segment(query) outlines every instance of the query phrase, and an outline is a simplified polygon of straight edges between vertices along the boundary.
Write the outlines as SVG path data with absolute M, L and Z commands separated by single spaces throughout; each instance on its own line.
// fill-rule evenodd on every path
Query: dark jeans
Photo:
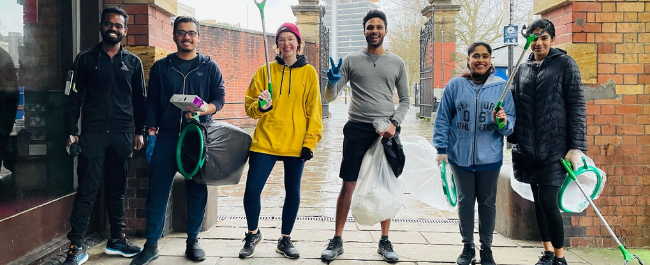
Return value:
M 299 157 L 283 157 L 254 152 L 250 152 L 249 167 L 244 198 L 244 205 L 249 231 L 257 230 L 261 208 L 261 200 L 260 195 L 271 172 L 276 162 L 280 157 L 284 163 L 284 183 L 286 195 L 284 202 L 282 214 L 282 224 L 281 233 L 287 235 L 291 234 L 299 208 L 300 200 L 300 187 L 302 174 L 305 162 Z
M 70 221 L 72 230 L 66 236 L 75 245 L 83 245 L 83 236 L 87 229 L 93 207 L 100 186 L 100 182 L 104 177 L 105 197 L 105 203 L 110 225 L 111 237 L 120 239 L 125 228 L 124 219 L 125 212 L 124 208 L 125 186 L 127 173 L 130 165 L 134 142 L 134 133 L 118 133 L 84 132 L 80 137 L 80 144 L 82 151 L 79 156 L 77 173 L 79 178 L 77 192 L 75 199 Z
M 176 156 L 177 138 L 168 138 L 158 137 L 155 146 L 151 166 L 151 174 L 149 180 L 149 192 L 146 203 L 147 221 L 147 231 L 146 235 L 147 241 L 156 245 L 158 240 L 162 235 L 167 207 L 174 178 L 177 171 Z M 187 199 L 187 230 L 188 239 L 196 239 L 200 231 L 202 223 L 204 218 L 207 201 L 207 186 L 197 183 L 192 180 L 185 180 Z
M 464 244 L 473 244 L 474 218 L 474 205 L 478 201 L 479 231 L 480 242 L 482 247 L 491 247 L 495 225 L 496 209 L 496 195 L 499 170 L 492 171 L 474 172 L 463 170 L 452 165 L 452 170 L 458 194 L 458 207 L 459 225 Z
M 564 247 L 564 229 L 563 222 L 558 203 L 558 195 L 560 187 L 545 185 L 541 185 L 531 184 L 535 205 L 536 218 L 541 237 L 543 242 L 551 242 L 554 248 L 558 249 Z

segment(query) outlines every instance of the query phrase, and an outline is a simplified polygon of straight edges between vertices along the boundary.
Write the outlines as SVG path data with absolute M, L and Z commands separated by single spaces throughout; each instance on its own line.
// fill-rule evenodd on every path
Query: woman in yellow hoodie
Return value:
M 259 119 L 253 138 L 250 150 L 249 167 L 244 198 L 244 205 L 249 231 L 245 234 L 244 245 L 239 254 L 240 259 L 254 256 L 256 246 L 263 239 L 258 224 L 261 209 L 260 194 L 277 160 L 284 161 L 284 180 L 286 195 L 283 208 L 281 234 L 276 251 L 288 258 L 298 258 L 301 253 L 293 246 L 290 236 L 299 209 L 301 177 L 305 162 L 313 157 L 313 150 L 322 136 L 322 109 L 318 75 L 314 67 L 306 62 L 305 56 L 300 53 L 304 46 L 298 28 L 293 23 L 283 23 L 277 31 L 276 38 L 277 55 L 275 61 L 269 62 L 273 89 L 272 98 L 267 88 L 266 64 L 258 69 L 245 94 L 246 113 L 250 118 Z M 268 102 L 264 105 L 259 104 L 264 100 Z

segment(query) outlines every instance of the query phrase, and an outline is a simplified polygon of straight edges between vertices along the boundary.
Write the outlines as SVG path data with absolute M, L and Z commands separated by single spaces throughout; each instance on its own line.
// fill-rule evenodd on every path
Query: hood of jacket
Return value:
M 285 66 L 291 68 L 298 68 L 307 65 L 306 55 L 297 55 L 297 60 L 293 65 L 289 66 L 286 65 L 281 55 L 276 55 L 275 59 L 280 65 Z
M 290 66 L 286 65 L 286 64 L 280 55 L 276 55 L 275 59 L 277 63 L 271 63 L 270 66 L 278 69 L 282 73 L 280 79 L 280 84 L 279 91 L 281 96 L 283 92 L 286 83 L 288 83 L 288 92 L 289 97 L 291 94 L 293 73 L 294 69 L 303 67 L 308 64 L 306 60 L 306 55 L 298 55 L 295 63 Z M 288 77 L 285 77 L 285 72 L 289 71 L 288 72 Z M 284 79 L 287 78 L 288 82 Z
M 440 154 L 448 154 L 449 161 L 458 166 L 480 171 L 482 165 L 501 165 L 502 159 L 503 136 L 512 133 L 515 121 L 514 104 L 510 93 L 507 93 L 503 101 L 503 107 L 508 119 L 506 126 L 502 129 L 498 129 L 493 120 L 492 113 L 505 87 L 506 81 L 492 74 L 477 91 L 477 86 L 470 80 L 463 77 L 457 77 L 450 80 L 445 89 L 436 116 L 433 143 Z

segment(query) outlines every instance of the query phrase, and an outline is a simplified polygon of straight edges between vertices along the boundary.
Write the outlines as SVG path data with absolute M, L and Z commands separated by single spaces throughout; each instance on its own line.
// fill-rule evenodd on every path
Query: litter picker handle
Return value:
M 624 264 L 627 265 L 632 258 L 636 258 L 638 260 L 639 264 L 643 265 L 643 263 L 639 257 L 635 255 L 628 252 L 622 244 L 618 238 L 604 218 L 599 210 L 594 203 L 591 197 L 587 195 L 587 194 L 580 183 L 577 179 L 574 172 L 571 168 L 571 162 L 561 159 L 562 164 L 569 175 L 576 183 L 576 185 L 583 194 L 601 221 L 605 226 L 605 227 L 611 236 L 615 241 L 617 243 L 618 247 L 621 251 L 624 258 Z
M 262 0 L 261 2 L 254 0 L 255 4 L 259 8 L 262 22 L 263 36 L 265 54 L 267 73 L 267 77 L 268 83 L 267 88 L 269 91 L 271 96 L 271 100 L 273 98 L 273 94 L 270 69 L 269 62 L 269 60 L 268 47 L 265 26 L 264 11 L 265 3 L 266 5 L 266 0 Z M 264 100 L 259 102 L 260 107 L 264 105 L 268 102 Z
M 497 120 L 497 124 L 499 129 L 503 129 L 505 127 L 505 123 L 503 119 L 499 118 Z M 501 102 L 500 100 L 496 105 L 495 109 L 494 109 L 497 113 L 500 109 L 500 108 L 503 104 L 502 100 Z
M 519 68 L 521 62 L 531 44 L 538 36 L 534 34 L 530 34 L 530 35 L 526 37 L 526 43 L 515 66 L 513 70 L 509 75 L 508 80 L 500 98 L 494 110 L 499 112 L 499 107 L 503 106 L 503 101 L 507 92 L 508 92 L 510 87 Z M 505 123 L 502 119 L 498 119 L 497 124 L 499 129 L 503 129 Z

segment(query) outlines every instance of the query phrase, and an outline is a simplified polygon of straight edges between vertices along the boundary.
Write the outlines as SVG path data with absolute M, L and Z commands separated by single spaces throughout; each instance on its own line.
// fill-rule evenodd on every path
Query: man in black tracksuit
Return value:
M 108 254 L 132 257 L 140 252 L 140 248 L 130 243 L 123 234 L 125 213 L 124 204 L 126 176 L 130 165 L 133 149 L 139 150 L 143 145 L 146 91 L 145 87 L 142 62 L 138 57 L 121 46 L 120 41 L 126 35 L 128 16 L 124 10 L 114 7 L 103 10 L 100 28 L 102 41 L 93 48 L 79 53 L 75 59 L 73 85 L 69 92 L 67 109 L 65 115 L 65 127 L 67 134 L 73 136 L 81 147 L 78 164 L 79 183 L 70 222 L 72 230 L 67 234 L 71 244 L 65 264 L 78 265 L 83 263 L 89 258 L 83 243 L 83 236 L 86 230 L 102 177 L 104 177 L 106 196 L 105 200 L 110 224 L 111 236 L 104 252 Z M 79 137 L 77 123 L 80 116 L 80 107 L 83 101 L 84 106 L 81 124 L 82 133 Z M 72 145 L 69 138 L 68 146 Z

